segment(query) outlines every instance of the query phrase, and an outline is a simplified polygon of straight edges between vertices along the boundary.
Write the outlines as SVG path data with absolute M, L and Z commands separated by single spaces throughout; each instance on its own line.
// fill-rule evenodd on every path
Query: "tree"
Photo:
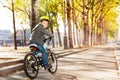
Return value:
M 72 37 L 72 33 L 71 20 L 71 13 L 70 0 L 67 0 L 67 16 L 68 28 L 68 33 L 69 45 L 70 48 L 73 48 L 73 42 Z

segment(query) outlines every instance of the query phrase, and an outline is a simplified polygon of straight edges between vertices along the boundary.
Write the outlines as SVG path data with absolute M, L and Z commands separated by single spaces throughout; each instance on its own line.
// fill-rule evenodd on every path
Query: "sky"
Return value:
M 0 29 L 3 30 L 5 29 L 13 31 L 11 30 L 13 29 L 12 22 L 12 16 L 11 18 L 12 14 L 12 10 L 11 12 L 8 8 L 3 7 L 1 3 L 0 5 Z
M 5 6 L 7 6 L 7 3 L 6 5 L 5 0 L 0 0 L 0 3 L 1 1 L 2 3 L 1 5 L 1 3 L 0 4 L 0 30 L 10 30 L 11 32 L 15 31 L 13 29 L 13 22 L 12 15 L 12 11 L 6 7 L 3 7 L 3 6 L 2 4 L 5 4 L 4 5 Z M 16 20 L 16 31 L 18 29 L 22 29 L 22 28 L 17 18 L 16 18 L 15 22 Z M 28 28 L 28 27 L 27 26 L 27 28 Z

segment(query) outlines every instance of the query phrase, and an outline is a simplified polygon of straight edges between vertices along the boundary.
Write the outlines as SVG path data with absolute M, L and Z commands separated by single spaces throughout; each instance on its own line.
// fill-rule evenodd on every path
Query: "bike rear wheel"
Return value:
M 39 69 L 38 64 L 37 58 L 36 58 L 34 54 L 30 53 L 26 55 L 24 59 L 24 69 L 25 73 L 29 78 L 34 79 L 38 74 Z
M 52 52 L 48 54 L 48 62 L 50 66 L 51 64 L 51 68 L 48 69 L 49 72 L 53 74 L 57 71 L 58 64 L 57 63 L 57 59 L 54 53 Z

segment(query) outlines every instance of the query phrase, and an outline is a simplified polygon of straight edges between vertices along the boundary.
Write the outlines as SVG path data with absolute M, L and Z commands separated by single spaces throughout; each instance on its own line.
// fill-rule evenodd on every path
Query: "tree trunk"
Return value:
M 35 27 L 38 22 L 37 14 L 38 14 L 37 4 L 37 0 L 31 0 L 31 9 L 32 7 L 31 11 L 32 9 L 31 16 L 31 30 Z
M 15 20 L 15 16 L 14 9 L 14 5 L 13 0 L 12 1 L 12 8 L 13 18 L 13 22 L 14 34 L 14 49 L 17 50 L 17 42 L 16 37 L 16 33 Z
M 84 28 L 84 45 L 88 46 L 89 36 L 88 24 L 86 20 L 85 21 L 83 26 L 84 26 L 83 30 Z
M 71 13 L 70 0 L 67 0 L 67 15 L 68 27 L 68 31 L 69 43 L 69 47 L 72 48 L 73 48 L 72 33 L 71 20 L 71 15 L 70 17 Z
M 52 33 L 53 34 L 54 34 L 53 27 L 52 28 L 52 23 L 50 21 L 50 29 Z M 52 39 L 53 47 L 54 49 L 55 47 L 54 38 Z
M 73 35 L 74 45 L 76 45 L 76 35 L 75 30 L 76 32 L 75 27 L 75 11 L 74 4 L 74 0 L 70 1 L 72 2 L 72 15 L 73 27 Z
M 93 23 L 94 11 L 93 9 L 94 5 L 94 0 L 92 2 L 91 15 L 91 26 L 89 30 L 91 32 L 89 34 L 90 38 L 89 36 L 90 40 L 89 39 L 90 42 L 89 46 L 91 46 L 93 45 Z
M 86 25 L 85 13 L 85 0 L 82 0 L 83 4 L 83 9 L 82 13 L 83 17 L 82 15 L 83 19 L 82 17 L 83 22 L 83 26 L 84 36 L 84 40 L 83 44 L 86 45 L 87 41 L 86 36 L 87 38 L 86 27 L 87 23 Z
M 86 29 L 86 45 L 89 46 L 89 9 L 86 14 L 86 27 L 85 25 Z
M 79 34 L 78 36 L 79 32 L 78 26 L 77 23 L 76 13 L 74 17 L 74 21 L 76 28 L 76 42 L 77 40 L 76 45 L 80 46 L 79 45 Z
M 60 34 L 59 28 L 57 26 L 57 30 L 59 41 L 60 47 L 62 47 L 62 44 Z
M 24 34 L 24 46 L 26 46 L 26 29 L 23 30 Z
M 67 41 L 68 43 L 67 38 L 66 25 L 66 2 L 67 1 L 63 0 L 64 4 L 63 5 L 63 17 L 64 29 L 64 49 L 67 49 L 68 48 L 68 44 Z
M 81 39 L 80 36 L 81 38 L 80 34 L 80 30 L 77 29 L 77 39 L 78 47 L 80 47 L 81 43 Z

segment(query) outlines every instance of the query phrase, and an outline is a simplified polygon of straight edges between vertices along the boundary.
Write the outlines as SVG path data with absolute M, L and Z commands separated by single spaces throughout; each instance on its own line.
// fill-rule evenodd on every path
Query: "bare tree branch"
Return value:
M 5 7 L 12 11 L 12 9 L 11 8 L 7 6 L 2 6 Z
M 94 11 L 93 15 L 94 14 L 93 16 L 97 16 L 100 12 L 103 7 L 102 6 L 102 2 L 99 2 L 98 8 L 97 6 L 95 13 Z
M 101 2 L 101 0 L 99 0 L 93 5 L 95 6 Z
M 76 8 L 74 9 L 82 13 L 82 11 L 80 9 Z
M 103 16 L 104 17 L 105 17 L 112 7 L 111 5 L 108 9 L 108 11 L 107 9 Z
M 10 7 L 6 6 L 0 1 L 0 2 L 2 5 L 2 6 L 7 8 L 12 11 L 12 9 Z
M 24 10 L 20 8 L 17 7 L 16 9 L 20 11 L 24 12 Z
M 1 5 L 4 6 L 4 5 L 0 0 Z
M 77 4 L 81 7 L 84 7 L 80 4 L 79 4 L 78 0 L 76 0 Z

